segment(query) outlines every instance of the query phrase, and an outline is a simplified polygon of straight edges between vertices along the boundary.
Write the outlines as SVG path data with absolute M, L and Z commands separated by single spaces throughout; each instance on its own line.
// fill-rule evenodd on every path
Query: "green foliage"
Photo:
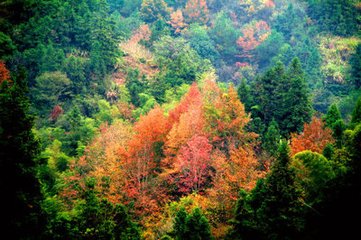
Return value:
M 328 31 L 337 35 L 344 36 L 348 36 L 357 33 L 359 30 L 359 16 L 360 14 L 359 10 L 355 7 L 356 1 L 352 0 L 323 0 L 325 1 L 317 0 L 308 0 L 310 5 L 309 10 L 310 15 L 318 22 L 319 28 L 323 31 Z
M 67 101 L 71 94 L 71 82 L 64 73 L 60 72 L 46 72 L 41 75 L 35 79 L 35 86 L 32 93 L 33 100 L 42 116 L 49 115 L 51 110 L 54 106 L 63 102 Z M 42 109 L 39 107 L 41 105 Z
M 4 59 L 5 60 L 13 54 L 13 53 L 16 49 L 16 47 L 13 42 L 11 38 L 6 34 L 0 31 L 0 59 Z
M 271 156 L 275 157 L 277 153 L 280 140 L 281 140 L 281 137 L 277 122 L 274 120 L 272 120 L 262 140 L 262 146 L 264 150 L 268 152 Z
M 361 97 L 359 97 L 352 113 L 352 116 L 351 123 L 356 124 L 360 123 L 361 121 Z
M 332 129 L 335 122 L 341 119 L 341 114 L 336 104 L 332 104 L 329 108 L 327 114 L 323 116 L 322 120 L 324 121 L 326 127 L 328 127 Z
M 199 239 L 213 239 L 213 237 L 210 230 L 210 226 L 208 221 L 206 217 L 202 214 L 200 209 L 198 208 L 193 209 L 192 213 L 188 215 L 183 206 L 176 214 L 174 222 L 174 228 L 173 233 L 176 239 L 190 239 L 194 240 Z
M 215 47 L 215 44 L 209 35 L 207 29 L 203 26 L 201 26 L 197 24 L 191 24 L 189 28 L 185 33 L 185 38 L 189 41 L 190 45 L 198 54 L 201 58 L 210 60 L 214 63 L 219 57 L 219 54 Z
M 300 185 L 304 192 L 305 196 L 305 200 L 309 205 L 313 205 L 316 202 L 321 200 L 323 196 L 319 196 L 322 194 L 322 190 L 330 181 L 336 177 L 336 173 L 333 168 L 333 163 L 320 154 L 309 151 L 304 151 L 295 155 L 293 161 L 292 159 L 291 165 L 295 172 L 297 177 L 296 182 Z
M 245 110 L 248 112 L 250 111 L 252 106 L 253 100 L 251 93 L 251 91 L 250 87 L 247 83 L 245 79 L 242 79 L 241 84 L 239 85 L 237 90 L 238 96 L 240 100 L 244 105 L 245 106 Z
M 255 107 L 252 108 L 252 112 L 254 116 L 259 116 L 265 124 L 269 124 L 274 119 L 278 124 L 282 135 L 287 136 L 292 132 L 301 132 L 303 128 L 303 124 L 309 121 L 311 116 L 312 108 L 308 93 L 308 89 L 306 84 L 305 79 L 299 60 L 297 58 L 292 61 L 287 72 L 282 62 L 278 62 L 274 67 L 270 69 L 262 76 L 256 80 L 252 87 L 252 94 L 254 97 Z
M 353 83 L 357 89 L 361 87 L 361 44 L 358 44 L 356 50 L 356 51 L 350 60 L 351 68 L 351 74 Z
M 300 234 L 303 228 L 303 221 L 302 217 L 303 211 L 303 205 L 301 201 L 301 194 L 296 185 L 296 173 L 289 167 L 290 163 L 289 148 L 286 142 L 282 140 L 278 151 L 277 158 L 274 163 L 268 176 L 264 179 L 259 180 L 256 187 L 251 192 L 249 197 L 245 192 L 241 192 L 240 197 L 237 203 L 234 233 L 230 236 L 236 236 L 237 239 L 293 239 Z
M 87 179 L 86 183 L 86 189 L 83 194 L 84 199 L 80 201 L 79 200 L 72 211 L 64 211 L 64 206 L 55 198 L 47 198 L 44 202 L 43 207 L 51 219 L 48 226 L 50 231 L 47 234 L 54 239 L 62 239 L 65 237 L 69 238 L 86 239 L 140 239 L 140 232 L 138 226 L 130 220 L 126 209 L 123 205 L 119 204 L 114 205 L 105 199 L 99 200 L 94 189 L 95 179 Z
M 234 57 L 237 53 L 237 48 L 236 41 L 240 35 L 240 31 L 234 27 L 231 20 L 225 12 L 219 12 L 216 16 L 213 27 L 210 31 L 210 35 L 216 45 L 215 45 L 218 52 L 221 53 L 221 58 L 227 62 L 231 62 Z
M 157 20 L 167 20 L 169 17 L 169 12 L 168 7 L 165 1 L 163 0 L 143 0 L 142 3 L 140 11 L 141 11 L 141 16 L 144 21 L 148 23 L 151 23 L 156 21 Z
M 42 236 L 44 224 L 40 207 L 41 195 L 39 182 L 36 176 L 37 172 L 39 148 L 39 143 L 35 138 L 32 131 L 33 117 L 29 115 L 29 101 L 26 95 L 26 88 L 23 75 L 17 76 L 12 85 L 4 84 L 0 86 L 0 176 L 0 186 L 4 194 L 1 200 L 1 204 L 4 208 L 1 215 L 3 234 L 18 239 L 36 239 Z

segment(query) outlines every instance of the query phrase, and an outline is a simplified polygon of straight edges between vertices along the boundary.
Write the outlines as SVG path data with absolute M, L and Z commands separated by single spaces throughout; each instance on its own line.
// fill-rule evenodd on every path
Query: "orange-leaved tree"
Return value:
M 251 56 L 250 52 L 260 45 L 263 42 L 267 39 L 271 32 L 271 30 L 267 22 L 261 20 L 252 23 L 246 26 L 242 29 L 242 36 L 238 38 L 237 45 L 242 48 L 243 52 L 242 57 L 251 57 Z
M 291 134 L 291 149 L 292 155 L 305 150 L 310 150 L 314 152 L 321 153 L 325 147 L 329 143 L 335 142 L 332 136 L 332 131 L 324 126 L 324 124 L 321 119 L 317 118 L 318 117 L 313 117 L 310 123 L 304 123 L 304 131 L 300 134 L 295 133 Z
M 175 33 L 178 34 L 182 32 L 187 26 L 187 24 L 185 23 L 182 11 L 179 8 L 178 10 L 171 13 L 170 18 L 169 24 L 171 25 L 174 30 Z
M 153 211 L 158 205 L 158 200 L 162 200 L 163 197 L 156 178 L 155 178 L 159 172 L 160 162 L 162 155 L 162 148 L 168 131 L 167 128 L 167 120 L 162 109 L 158 106 L 153 109 L 145 116 L 141 116 L 139 121 L 135 124 L 134 129 L 135 133 L 126 147 L 120 148 L 119 153 L 122 171 L 124 178 L 124 191 L 127 196 L 129 201 L 135 201 L 135 208 L 142 209 L 148 211 Z
M 228 92 L 222 93 L 220 90 L 218 96 L 213 96 L 210 101 L 205 104 L 206 132 L 209 132 L 213 145 L 226 153 L 227 157 L 229 156 L 229 152 L 231 148 L 237 148 L 243 145 L 252 143 L 256 139 L 257 135 L 246 131 L 245 126 L 250 122 L 250 116 L 245 111 L 244 105 L 239 101 L 237 93 L 233 86 L 229 86 Z
M 0 60 L 0 85 L 5 81 L 10 81 L 10 73 L 8 69 L 7 69 L 4 61 Z
M 209 19 L 209 12 L 206 0 L 188 0 L 188 1 L 185 7 L 184 12 L 188 23 L 198 22 L 203 23 L 207 23 Z

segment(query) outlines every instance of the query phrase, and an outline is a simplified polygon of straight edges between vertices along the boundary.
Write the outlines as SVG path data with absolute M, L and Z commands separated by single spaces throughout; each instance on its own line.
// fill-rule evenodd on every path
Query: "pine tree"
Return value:
M 296 57 L 292 62 L 287 72 L 284 65 L 282 62 L 278 62 L 275 66 L 267 71 L 264 75 L 257 79 L 252 88 L 252 95 L 254 96 L 255 106 L 252 107 L 252 117 L 260 116 L 264 124 L 268 125 L 274 119 L 279 125 L 281 136 L 288 137 L 291 132 L 301 132 L 304 123 L 309 121 L 311 117 L 311 113 L 312 108 L 307 87 L 305 80 L 304 74 L 302 70 L 300 62 Z
M 192 212 L 187 218 L 188 233 L 188 237 L 185 239 L 196 240 L 211 240 L 214 238 L 213 237 L 210 230 L 210 226 L 208 221 L 206 217 L 202 214 L 200 209 L 199 208 L 195 208 Z
M 341 119 L 341 114 L 336 104 L 332 104 L 329 108 L 327 113 L 322 119 L 324 122 L 326 127 L 328 127 L 332 129 L 335 122 Z
M 186 222 L 187 220 L 187 213 L 184 208 L 181 208 L 177 213 L 174 222 L 174 231 L 175 239 L 177 240 L 186 239 L 186 235 L 188 231 Z
M 247 83 L 245 79 L 243 79 L 237 90 L 238 95 L 241 102 L 244 104 L 246 112 L 248 112 L 251 110 L 252 104 L 252 97 L 250 87 Z
M 351 123 L 356 124 L 361 122 L 361 97 L 359 97 L 355 107 L 352 113 L 352 116 Z
M 271 156 L 275 157 L 278 150 L 279 142 L 281 138 L 280 131 L 279 133 L 279 128 L 277 122 L 273 119 L 268 127 L 263 139 L 262 144 L 263 149 L 267 151 Z
M 312 107 L 311 102 L 309 98 L 309 94 L 305 78 L 299 59 L 295 57 L 292 61 L 290 66 L 288 70 L 287 76 L 288 84 L 290 85 L 290 89 L 286 90 L 286 101 L 283 114 L 282 119 L 285 119 L 280 123 L 280 127 L 282 130 L 284 135 L 294 132 L 301 132 L 303 128 L 303 124 L 311 120 L 312 111 Z
M 182 239 L 199 240 L 208 240 L 214 239 L 211 233 L 209 223 L 207 219 L 201 212 L 199 208 L 194 209 L 191 214 L 187 214 L 187 213 L 183 207 L 177 212 L 175 219 L 174 226 L 174 231 L 175 239 L 184 240 Z
M 37 166 L 36 160 L 39 153 L 39 144 L 35 138 L 32 131 L 33 117 L 28 114 L 29 106 L 29 102 L 26 96 L 26 86 L 23 81 L 24 75 L 19 75 L 12 85 L 5 83 L 2 84 L 0 90 L 0 188 L 2 193 L 1 202 L 3 209 L 1 216 L 3 230 L 2 235 L 10 237 L 14 239 L 38 239 L 43 232 L 43 226 L 41 214 L 40 203 L 42 197 L 40 191 L 40 185 L 36 176 Z
M 345 129 L 345 125 L 341 116 L 341 114 L 336 104 L 332 104 L 329 108 L 327 113 L 322 119 L 324 122 L 326 127 L 330 128 L 333 132 L 333 136 L 336 141 L 337 146 L 341 147 L 343 138 L 343 132 Z
M 283 141 L 280 145 L 278 152 L 278 156 L 272 168 L 269 176 L 265 180 L 260 182 L 252 192 L 252 199 L 250 204 L 254 206 L 254 211 L 256 214 L 256 225 L 261 233 L 268 239 L 293 239 L 300 234 L 303 224 L 301 216 L 302 210 L 302 205 L 300 201 L 300 193 L 295 184 L 295 172 L 289 168 L 290 160 L 290 151 L 287 143 Z

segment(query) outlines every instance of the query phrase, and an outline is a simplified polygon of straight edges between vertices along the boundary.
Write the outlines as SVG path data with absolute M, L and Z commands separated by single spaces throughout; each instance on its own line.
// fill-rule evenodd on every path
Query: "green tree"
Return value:
M 199 240 L 203 239 L 206 240 L 210 239 L 214 239 L 211 233 L 209 223 L 207 219 L 201 212 L 199 208 L 194 209 L 191 214 L 187 214 L 187 213 L 183 207 L 177 212 L 175 219 L 174 226 L 173 234 L 174 232 L 175 239 L 182 239 Z
M 216 44 L 216 50 L 220 53 L 223 60 L 230 63 L 233 63 L 234 56 L 237 54 L 237 47 L 236 43 L 238 38 L 240 35 L 240 31 L 235 28 L 233 24 L 231 19 L 229 18 L 225 12 L 219 12 L 216 16 L 213 27 L 210 31 L 210 35 Z
M 303 227 L 303 222 L 302 215 L 303 207 L 300 201 L 300 193 L 295 184 L 295 172 L 289 168 L 291 159 L 288 144 L 283 140 L 280 144 L 277 158 L 274 163 L 269 174 L 265 180 L 258 183 L 256 188 L 252 192 L 252 196 L 250 202 L 251 206 L 253 206 L 256 220 L 256 226 L 266 239 L 293 239 L 300 234 Z
M 197 52 L 200 57 L 211 60 L 213 63 L 219 58 L 219 54 L 215 47 L 215 43 L 214 42 L 210 37 L 207 30 L 204 26 L 200 26 L 199 24 L 191 24 L 189 28 L 185 33 L 185 37 L 189 42 L 191 47 Z
M 360 123 L 361 121 L 361 97 L 359 97 L 357 101 L 354 109 L 352 113 L 352 116 L 351 123 L 356 124 Z
M 350 61 L 351 67 L 351 74 L 353 82 L 356 88 L 360 88 L 361 86 L 361 44 L 358 44 L 356 50 L 355 54 L 351 57 Z
M 196 207 L 188 217 L 187 220 L 188 231 L 188 235 L 187 239 L 194 240 L 198 240 L 200 239 L 205 240 L 209 240 L 213 239 L 213 237 L 210 230 L 210 226 L 208 221 L 206 217 L 202 214 L 200 209 Z
M 143 0 L 142 3 L 140 11 L 141 11 L 141 15 L 145 22 L 152 23 L 160 19 L 163 20 L 167 20 L 169 17 L 169 9 L 165 1 L 163 0 Z
M 328 182 L 337 176 L 333 168 L 333 162 L 327 159 L 320 154 L 309 151 L 304 151 L 295 155 L 291 162 L 291 168 L 293 168 L 296 174 L 296 181 L 301 187 L 304 193 L 307 204 L 312 206 L 315 203 L 322 200 L 322 190 Z
M 287 71 L 283 63 L 279 62 L 273 67 L 267 71 L 260 77 L 258 77 L 252 86 L 252 94 L 254 97 L 254 105 L 252 108 L 252 113 L 254 117 L 259 116 L 265 125 L 268 125 L 274 119 L 279 125 L 281 136 L 288 137 L 291 132 L 301 132 L 303 128 L 303 124 L 309 121 L 312 113 L 312 106 L 309 97 L 308 89 L 306 84 L 304 75 L 299 61 L 296 57 L 292 62 Z
M 330 127 L 328 128 L 332 129 L 334 124 L 339 120 L 342 119 L 341 116 L 341 114 L 336 104 L 332 104 L 329 108 L 327 114 L 323 116 L 322 120 L 324 121 L 326 127 Z
M 33 117 L 28 114 L 29 108 L 29 101 L 26 95 L 26 85 L 24 81 L 24 76 L 19 74 L 12 85 L 6 82 L 0 86 L 0 180 L 0 188 L 2 191 L 1 205 L 3 209 L 1 216 L 2 224 L 2 234 L 15 239 L 37 239 L 42 236 L 43 231 L 42 212 L 40 208 L 40 202 L 42 198 L 40 191 L 40 185 L 36 176 L 38 163 L 39 145 L 32 132 Z
M 249 85 L 247 84 L 246 79 L 242 79 L 241 83 L 240 84 L 237 89 L 237 91 L 240 101 L 244 104 L 246 112 L 250 112 L 253 102 L 253 98 L 251 94 L 251 90 Z
M 281 118 L 284 119 L 280 124 L 284 134 L 295 132 L 301 132 L 303 129 L 303 123 L 311 121 L 312 111 L 312 105 L 310 100 L 309 93 L 304 74 L 299 59 L 295 57 L 292 61 L 287 73 L 286 77 L 289 83 L 290 88 L 287 91 L 287 82 L 285 86 L 281 86 L 286 94 L 285 99 L 285 106 L 281 109 L 284 110 Z
M 187 224 L 187 217 L 188 215 L 183 206 L 176 214 L 174 221 L 173 234 L 174 232 L 175 238 L 177 240 L 186 239 L 188 231 Z
M 49 115 L 52 108 L 56 105 L 62 102 L 67 101 L 71 94 L 71 82 L 64 73 L 60 72 L 46 72 L 36 78 L 36 84 L 33 90 L 32 94 L 34 103 L 35 103 L 37 108 L 43 116 Z
M 281 136 L 279 130 L 277 122 L 274 120 L 272 120 L 266 132 L 262 141 L 262 145 L 263 149 L 267 151 L 271 156 L 275 157 L 277 153 L 280 140 L 281 140 Z

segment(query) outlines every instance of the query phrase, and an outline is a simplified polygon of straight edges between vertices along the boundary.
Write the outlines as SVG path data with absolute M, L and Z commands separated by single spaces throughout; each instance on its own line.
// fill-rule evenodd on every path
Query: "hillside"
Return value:
M 15 239 L 304 239 L 348 238 L 358 231 L 355 220 L 360 214 L 361 97 L 361 2 L 356 0 L 22 0 L 0 0 L 0 181 L 4 196 L 3 232 Z

